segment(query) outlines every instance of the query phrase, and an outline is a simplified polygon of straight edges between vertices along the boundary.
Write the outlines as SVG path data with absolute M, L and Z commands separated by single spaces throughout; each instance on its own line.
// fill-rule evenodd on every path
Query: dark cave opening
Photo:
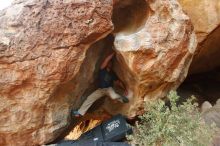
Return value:
M 195 96 L 198 101 L 199 105 L 200 105 L 205 101 L 209 101 L 213 106 L 220 97 L 220 68 L 218 68 L 207 72 L 189 75 L 188 76 L 186 79 L 177 90 L 180 96 L 184 98 L 187 98 L 193 95 Z

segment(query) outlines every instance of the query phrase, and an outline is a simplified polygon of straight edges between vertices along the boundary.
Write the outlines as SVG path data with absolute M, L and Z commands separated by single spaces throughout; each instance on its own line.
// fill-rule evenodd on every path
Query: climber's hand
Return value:
M 128 96 L 128 91 L 129 90 L 125 89 L 124 94 L 124 96 Z

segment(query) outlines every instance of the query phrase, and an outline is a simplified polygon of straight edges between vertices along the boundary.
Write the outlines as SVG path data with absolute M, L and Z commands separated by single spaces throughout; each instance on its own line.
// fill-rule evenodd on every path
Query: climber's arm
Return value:
M 113 53 L 107 57 L 102 64 L 100 68 L 101 69 L 102 69 L 106 68 L 109 62 L 113 57 L 115 54 L 116 53 Z

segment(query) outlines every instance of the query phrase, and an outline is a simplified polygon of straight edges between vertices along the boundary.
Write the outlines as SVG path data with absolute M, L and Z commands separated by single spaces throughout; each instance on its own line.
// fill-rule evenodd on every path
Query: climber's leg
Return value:
M 81 106 L 79 110 L 78 111 L 78 112 L 80 115 L 84 115 L 87 111 L 92 105 L 92 104 L 100 98 L 104 96 L 106 92 L 106 89 L 98 89 L 95 91 L 89 96 L 87 98 Z

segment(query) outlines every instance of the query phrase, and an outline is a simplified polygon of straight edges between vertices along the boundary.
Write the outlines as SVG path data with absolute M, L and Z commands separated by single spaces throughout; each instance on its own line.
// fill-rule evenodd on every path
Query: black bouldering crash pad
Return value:
M 125 138 L 125 136 L 132 133 L 132 130 L 130 125 L 128 124 L 127 123 L 125 118 L 121 115 L 116 115 L 114 117 L 98 126 L 91 130 L 83 134 L 79 139 L 81 141 L 89 141 L 106 142 L 113 142 L 120 141 Z
M 122 142 L 93 142 L 89 141 L 91 142 L 87 141 L 63 141 L 61 142 L 56 144 L 48 145 L 51 146 L 130 146 L 129 144 Z
M 59 143 L 50 145 L 51 146 L 128 146 L 130 145 L 124 142 L 119 142 L 124 140 L 126 136 L 127 135 L 132 133 L 132 129 L 130 125 L 127 123 L 125 118 L 121 115 L 117 115 L 115 116 L 109 120 L 100 124 L 100 125 L 87 132 L 83 134 L 82 135 L 78 140 L 74 141 L 60 141 Z

